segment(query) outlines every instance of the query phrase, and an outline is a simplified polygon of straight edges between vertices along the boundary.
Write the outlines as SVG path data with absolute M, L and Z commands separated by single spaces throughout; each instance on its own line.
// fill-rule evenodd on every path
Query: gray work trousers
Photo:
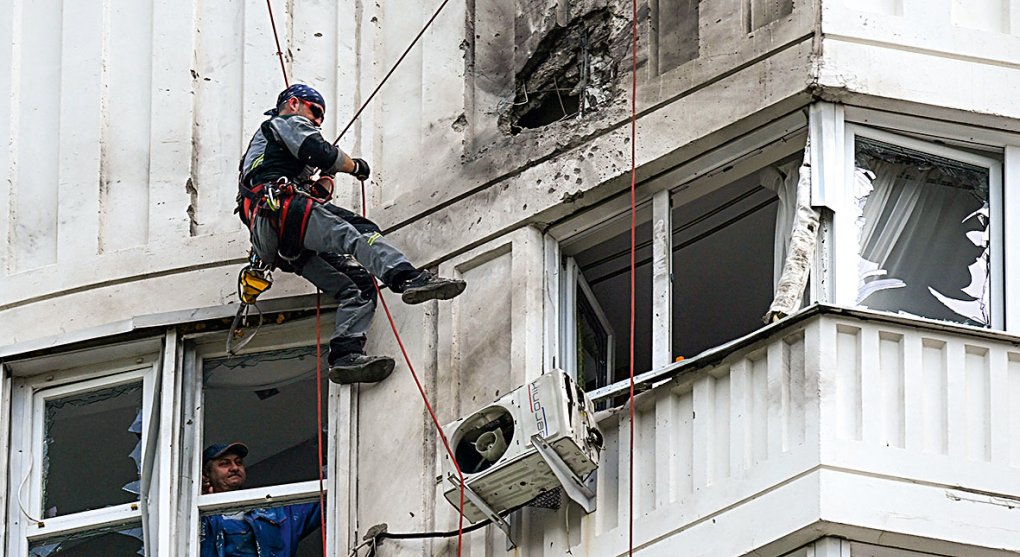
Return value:
M 339 303 L 337 311 L 334 331 L 330 341 L 330 362 L 341 356 L 351 353 L 364 353 L 364 346 L 376 306 L 376 291 L 371 279 L 371 274 L 380 279 L 383 286 L 392 286 L 415 275 L 417 271 L 403 253 L 385 239 L 375 224 L 347 210 L 331 205 L 315 203 L 312 207 L 303 242 L 304 251 L 294 260 L 283 260 L 279 255 L 279 237 L 266 216 L 256 216 L 252 228 L 252 244 L 257 256 L 271 266 L 277 266 L 286 271 L 290 270 L 305 278 Z

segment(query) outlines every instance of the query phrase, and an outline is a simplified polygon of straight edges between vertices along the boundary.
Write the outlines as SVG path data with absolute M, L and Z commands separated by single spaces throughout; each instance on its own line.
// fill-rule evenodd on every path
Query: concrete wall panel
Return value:
M 20 68 L 18 95 L 19 102 L 11 108 L 18 113 L 18 125 L 15 137 L 17 165 L 12 175 L 11 234 L 11 268 L 18 270 L 33 269 L 53 263 L 57 260 L 57 215 L 59 203 L 59 152 L 53 148 L 54 138 L 59 137 L 60 125 L 62 49 L 64 22 L 62 3 L 56 0 L 22 4 L 19 57 L 15 67 Z
M 822 30 L 825 34 L 824 56 L 818 77 L 821 85 L 832 90 L 833 99 L 851 100 L 840 92 L 913 102 L 957 111 L 956 120 L 973 121 L 976 115 L 1006 116 L 1012 119 L 995 125 L 1014 127 L 1019 114 L 1005 92 L 1017 89 L 1015 69 L 1020 62 L 1020 5 L 1014 0 L 845 0 L 822 2 Z
M 541 333 L 544 308 L 541 288 L 544 269 L 541 237 L 535 229 L 525 228 L 440 265 L 441 274 L 463 278 L 469 284 L 464 294 L 440 306 L 439 347 L 440 376 L 444 378 L 443 394 L 449 401 L 443 414 L 443 421 L 449 422 L 496 399 L 541 373 L 542 360 Z
M 353 469 L 356 497 L 352 506 L 358 513 L 349 524 L 357 535 L 352 538 L 358 540 L 373 524 L 388 523 L 390 532 L 434 531 L 436 509 L 432 497 L 437 473 L 435 456 L 438 437 L 386 318 L 380 306 L 366 349 L 369 354 L 386 354 L 398 361 L 393 375 L 382 383 L 352 387 L 353 396 L 357 398 L 357 429 L 358 445 L 351 456 L 356 463 Z M 429 396 L 434 407 L 445 407 L 449 402 L 438 395 L 435 352 L 436 302 L 409 307 L 401 304 L 398 296 L 386 292 L 396 325 L 412 363 Z M 401 540 L 387 543 L 387 555 L 422 555 L 425 540 Z M 447 509 L 439 509 L 443 515 Z
M 58 261 L 74 264 L 86 264 L 94 259 L 101 248 L 103 223 L 106 215 L 100 208 L 107 187 L 108 169 L 105 162 L 109 158 L 104 143 L 104 122 L 108 118 L 109 91 L 108 66 L 109 44 L 104 42 L 102 30 L 109 23 L 110 11 L 99 2 L 66 3 L 62 25 L 65 36 L 60 57 L 66 62 L 61 66 L 60 103 L 53 108 L 59 113 L 59 135 L 48 139 L 59 143 L 59 162 L 55 169 L 59 176 L 56 239 L 58 246 Z M 138 103 L 121 101 L 117 104 L 124 116 L 124 127 L 139 125 L 130 116 L 137 111 Z M 136 219 L 138 212 L 132 207 L 120 207 L 117 216 L 122 219 Z M 144 181 L 132 187 L 145 189 L 147 185 Z M 131 184 L 125 184 L 118 189 L 131 188 Z

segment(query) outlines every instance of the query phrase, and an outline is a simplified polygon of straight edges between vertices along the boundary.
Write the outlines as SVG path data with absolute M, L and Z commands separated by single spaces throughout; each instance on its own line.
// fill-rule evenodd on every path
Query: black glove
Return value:
M 351 173 L 354 177 L 360 181 L 364 181 L 368 180 L 371 171 L 369 165 L 364 159 L 354 158 L 352 160 L 355 166 L 353 171 Z

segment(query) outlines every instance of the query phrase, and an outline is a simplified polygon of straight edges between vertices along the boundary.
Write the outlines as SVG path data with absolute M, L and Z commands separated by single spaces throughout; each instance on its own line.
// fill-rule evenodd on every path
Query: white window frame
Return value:
M 152 417 L 155 370 L 159 360 L 158 352 L 115 362 L 98 363 L 55 373 L 16 378 L 12 382 L 12 421 L 21 427 L 12 428 L 11 448 L 21 456 L 11 460 L 9 481 L 8 514 L 8 549 L 10 555 L 26 555 L 30 544 L 38 541 L 120 525 L 142 524 L 142 505 L 140 501 L 50 518 L 42 517 L 42 445 L 44 441 L 45 402 L 50 399 L 141 381 L 142 385 L 142 455 L 146 454 L 150 421 Z M 73 355 L 48 360 L 50 364 L 59 369 L 59 362 L 75 361 Z
M 677 365 L 672 352 L 673 275 L 672 264 L 672 207 L 687 202 L 731 183 L 734 175 L 766 166 L 803 150 L 804 140 L 808 134 L 809 120 L 800 110 L 786 115 L 640 183 L 637 198 L 639 222 L 643 222 L 642 212 L 651 212 L 652 232 L 652 369 L 638 373 L 635 380 L 644 381 L 667 372 Z M 566 340 L 576 323 L 568 317 L 569 312 L 576 311 L 568 294 L 574 286 L 571 273 L 552 268 L 553 263 L 563 252 L 577 249 L 577 243 L 588 245 L 590 237 L 600 237 L 613 220 L 629 213 L 629 195 L 619 195 L 595 209 L 574 216 L 552 227 L 548 232 L 556 246 L 547 246 L 548 283 L 560 285 L 550 310 L 556 313 L 546 318 L 547 327 L 557 323 L 560 335 L 546 335 L 558 342 L 554 347 L 546 346 L 564 364 L 570 361 L 567 352 L 576 345 Z M 588 394 L 597 399 L 619 394 L 629 380 L 611 384 Z M 556 361 L 548 352 L 545 362 Z
M 578 293 L 585 298 L 592 308 L 599 323 L 607 333 L 607 348 L 606 385 L 611 384 L 614 376 L 615 360 L 615 338 L 616 334 L 598 301 L 587 282 L 581 274 L 574 258 L 569 256 L 564 259 L 564 268 L 560 284 L 561 290 L 559 314 L 561 318 L 560 331 L 560 358 L 562 369 L 577 382 L 577 337 L 576 330 L 578 319 L 577 311 Z
M 320 488 L 318 479 L 211 494 L 201 494 L 202 461 L 204 418 L 204 385 L 202 373 L 205 360 L 226 357 L 224 333 L 190 336 L 185 345 L 183 378 L 186 390 L 182 420 L 193 425 L 185 430 L 182 442 L 182 461 L 185 475 L 178 500 L 179 524 L 177 551 L 182 555 L 199 555 L 199 521 L 202 514 L 229 509 L 268 508 L 295 502 L 318 500 Z M 328 407 L 323 410 L 328 419 L 328 452 L 324 455 L 325 463 L 336 463 L 337 454 L 344 454 L 347 450 L 338 446 L 346 437 L 349 445 L 351 405 L 353 400 L 351 387 L 329 383 Z M 239 355 L 306 347 L 315 336 L 310 319 L 273 327 L 265 327 Z M 341 484 L 341 470 L 349 467 L 345 463 L 341 466 L 333 464 L 327 467 L 336 473 L 323 481 L 325 505 L 322 511 L 326 517 L 327 547 L 337 547 L 343 533 L 331 517 L 335 517 L 338 504 L 335 497 L 347 495 Z M 323 342 L 323 355 L 328 352 L 328 343 Z
M 862 110 L 841 109 L 824 112 L 829 117 L 834 117 L 838 123 L 826 127 L 830 132 L 819 138 L 821 143 L 830 147 L 826 152 L 839 152 L 843 157 L 831 156 L 824 162 L 839 169 L 841 181 L 834 188 L 831 179 L 836 173 L 829 168 L 820 170 L 830 179 L 825 182 L 825 204 L 833 209 L 831 266 L 832 272 L 826 279 L 829 283 L 831 302 L 845 307 L 857 307 L 858 271 L 858 241 L 853 206 L 853 181 L 855 144 L 858 136 L 896 145 L 989 169 L 989 193 L 990 227 L 991 330 L 1005 330 L 1007 322 L 1017 324 L 1017 307 L 1010 308 L 1004 295 L 1007 276 L 1017 276 L 1006 267 L 1012 258 L 1015 269 L 1019 253 L 1008 258 L 1004 231 L 1009 222 L 1005 215 L 1020 215 L 1020 200 L 1004 197 L 1006 175 L 1017 176 L 1016 172 L 1004 172 L 1004 167 L 1017 166 L 1015 148 L 1007 148 L 1006 134 L 974 134 L 965 126 L 947 126 L 940 122 L 931 122 L 932 129 L 925 126 L 930 123 L 920 118 L 876 113 Z M 1004 161 L 916 138 L 917 133 L 949 143 L 954 141 L 1004 153 Z M 862 124 L 854 120 L 880 125 L 882 129 Z

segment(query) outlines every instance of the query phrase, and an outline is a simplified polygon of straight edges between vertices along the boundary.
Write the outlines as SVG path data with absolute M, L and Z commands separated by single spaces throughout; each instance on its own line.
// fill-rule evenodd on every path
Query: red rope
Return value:
M 321 291 L 317 288 L 316 299 L 316 380 L 317 414 L 317 428 L 316 433 L 318 457 L 319 485 L 320 528 L 323 552 L 323 556 L 326 557 L 326 552 L 325 499 L 324 474 L 323 469 L 324 462 L 322 440 L 323 423 L 322 416 L 322 386 L 321 345 Z
M 636 240 L 636 125 L 637 67 L 637 44 L 638 38 L 637 15 L 637 0 L 633 0 L 632 33 L 632 80 L 631 103 L 631 180 L 630 189 L 631 211 L 630 250 L 630 295 L 629 398 L 629 411 L 630 427 L 629 450 L 629 536 L 628 555 L 633 556 L 634 540 L 634 480 L 635 418 L 634 400 L 635 396 L 635 313 L 635 262 Z
M 372 281 L 389 323 L 402 354 L 434 425 L 453 464 L 459 478 L 460 496 L 458 511 L 459 515 L 458 522 L 457 556 L 461 557 L 462 553 L 463 532 L 464 528 L 464 476 L 436 415 L 420 380 L 412 364 L 406 349 L 403 343 L 387 303 L 376 280 L 373 275 Z M 367 218 L 367 202 L 364 181 L 361 181 L 362 211 L 362 216 Z
M 285 66 L 281 47 L 277 32 L 271 4 L 271 0 L 267 0 L 267 6 L 274 38 L 277 49 L 276 53 L 279 59 L 281 70 L 285 84 L 285 87 L 289 87 L 289 82 Z

